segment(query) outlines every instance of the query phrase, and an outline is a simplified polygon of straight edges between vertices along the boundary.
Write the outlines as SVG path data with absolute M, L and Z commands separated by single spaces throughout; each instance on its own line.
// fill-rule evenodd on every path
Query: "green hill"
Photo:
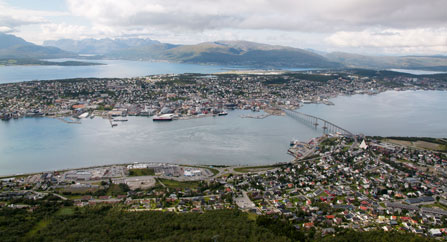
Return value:
M 218 41 L 216 42 L 208 42 L 195 45 L 184 45 L 180 46 L 165 44 L 154 45 L 123 50 L 110 53 L 106 57 L 131 59 L 154 60 L 163 60 L 188 63 L 228 65 L 270 68 L 286 67 L 290 68 L 309 67 L 341 67 L 341 65 L 330 61 L 320 55 L 302 49 L 280 46 L 262 44 L 244 41 Z
M 33 44 L 13 35 L 5 34 L 0 32 L 0 59 L 19 59 L 30 58 L 41 59 L 58 58 L 77 57 L 77 54 L 70 52 L 64 51 L 58 48 L 54 47 L 46 47 Z
M 423 69 L 430 70 L 447 71 L 447 56 L 368 56 L 348 53 L 340 52 L 334 52 L 324 55 L 331 61 L 340 63 L 348 67 L 357 68 L 392 69 L 390 68 L 403 69 Z

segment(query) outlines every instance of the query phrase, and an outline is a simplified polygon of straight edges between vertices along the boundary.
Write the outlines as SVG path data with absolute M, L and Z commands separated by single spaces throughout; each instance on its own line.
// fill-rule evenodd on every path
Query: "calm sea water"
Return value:
M 388 91 L 373 96 L 369 95 L 340 96 L 331 100 L 336 105 L 330 106 L 319 104 L 312 104 L 306 105 L 299 110 L 330 121 L 357 134 L 362 133 L 366 135 L 391 136 L 413 136 L 438 137 L 447 138 L 447 92 L 443 91 Z
M 147 161 L 198 164 L 257 165 L 288 161 L 292 159 L 286 152 L 292 139 L 305 141 L 322 134 L 320 130 L 316 130 L 287 116 L 283 117 L 272 116 L 264 119 L 240 118 L 244 114 L 263 114 L 249 111 L 230 111 L 228 116 L 203 118 L 159 123 L 143 117 L 128 117 L 129 121 L 121 123 L 115 128 L 111 128 L 109 122 L 101 118 L 83 119 L 81 124 L 67 124 L 55 119 L 47 118 L 30 118 L 0 122 L 0 175 L 99 165 L 104 164 Z M 300 111 L 322 117 L 355 133 L 363 133 L 367 135 L 398 136 L 418 136 L 447 137 L 447 92 L 435 91 L 410 91 L 400 92 L 390 91 L 372 96 L 365 95 L 343 96 L 332 99 L 334 106 L 315 104 L 304 105 Z
M 269 164 L 279 162 L 289 161 L 293 158 L 287 154 L 289 143 L 293 138 L 300 138 L 304 140 L 320 135 L 320 132 L 309 128 L 293 119 L 285 117 L 269 117 L 261 120 L 248 118 L 240 118 L 241 114 L 251 114 L 251 111 L 240 111 L 236 110 L 223 117 L 213 117 L 167 122 L 153 122 L 151 118 L 139 117 L 128 117 L 129 121 L 120 123 L 117 127 L 111 128 L 108 120 L 100 118 L 82 120 L 82 124 L 67 124 L 56 119 L 46 118 L 29 118 L 0 122 L 0 175 L 66 168 L 72 168 L 104 164 L 143 161 L 184 163 L 195 164 L 228 164 L 232 165 L 245 164 Z
M 237 69 L 246 69 L 242 67 L 190 64 L 161 62 L 139 61 L 113 60 L 95 60 L 73 59 L 63 58 L 65 59 L 51 59 L 48 61 L 63 61 L 72 60 L 77 61 L 102 63 L 107 65 L 83 66 L 0 66 L 0 83 L 6 83 L 26 81 L 37 80 L 48 80 L 74 78 L 87 78 L 91 77 L 104 78 L 121 78 L 142 76 L 158 74 L 205 73 L 215 73 Z M 392 69 L 392 70 L 416 74 L 434 74 L 439 72 L 399 69 Z M 312 70 L 316 70 L 319 68 L 295 68 L 287 69 L 285 70 L 295 71 Z
M 52 59 L 49 61 L 63 61 L 72 60 L 77 61 L 102 63 L 107 65 L 79 66 L 0 66 L 0 83 L 6 83 L 37 80 L 49 80 L 73 78 L 87 78 L 91 77 L 104 78 L 120 78 L 144 76 L 158 74 L 203 73 L 205 74 L 222 72 L 230 70 L 246 69 L 243 67 L 238 67 L 211 65 L 206 65 L 162 62 L 138 61 L 114 60 L 94 60 L 72 59 Z M 313 70 L 316 68 L 294 68 L 293 71 Z
M 212 73 L 221 72 L 232 68 L 230 67 L 191 64 L 174 63 L 160 62 L 138 61 L 114 60 L 99 60 L 94 62 L 103 63 L 107 65 L 81 66 L 0 66 L 0 83 L 6 83 L 26 81 L 37 80 L 48 80 L 72 78 L 86 78 L 90 77 L 107 78 L 121 78 L 141 76 L 156 74 L 169 74 L 192 73 Z M 85 61 L 87 60 L 67 59 L 58 59 L 50 61 L 59 61 L 70 60 Z
M 389 69 L 392 71 L 407 73 L 415 75 L 425 75 L 438 74 L 445 73 L 447 72 L 441 71 L 429 71 L 423 70 L 405 69 Z

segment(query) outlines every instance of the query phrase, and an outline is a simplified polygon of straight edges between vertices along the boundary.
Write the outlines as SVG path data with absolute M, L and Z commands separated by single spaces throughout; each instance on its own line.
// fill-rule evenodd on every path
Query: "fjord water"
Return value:
M 36 66 L 31 65 L 27 66 L 0 66 L 0 83 L 6 83 L 26 81 L 37 80 L 49 80 L 73 78 L 87 78 L 91 77 L 100 78 L 121 78 L 143 76 L 157 74 L 169 74 L 192 73 L 212 73 L 221 72 L 230 69 L 229 67 L 206 65 L 176 63 L 160 62 L 138 61 L 114 60 L 99 60 L 91 61 L 79 59 L 52 59 L 51 61 L 65 61 L 69 60 L 78 61 L 102 63 L 106 65 L 76 66 Z
M 37 80 L 50 80 L 74 78 L 125 78 L 152 75 L 165 74 L 199 73 L 206 74 L 223 72 L 231 70 L 238 70 L 245 69 L 247 67 L 192 64 L 163 62 L 139 61 L 115 60 L 95 60 L 73 59 L 66 58 L 62 59 L 49 59 L 48 61 L 58 62 L 67 61 L 76 61 L 101 63 L 106 65 L 76 66 L 39 66 L 35 65 L 9 66 L 0 66 L 0 83 L 8 83 Z M 295 68 L 287 70 L 295 71 L 314 70 L 319 68 Z
M 257 165 L 288 161 L 293 158 L 286 154 L 290 140 L 295 139 L 306 141 L 313 137 L 320 136 L 322 132 L 287 116 L 282 117 L 272 116 L 262 119 L 240 118 L 245 114 L 263 114 L 249 111 L 236 110 L 223 117 L 212 117 L 159 123 L 143 117 L 128 117 L 129 121 L 121 123 L 116 127 L 111 128 L 108 120 L 100 118 L 82 120 L 82 124 L 67 124 L 53 118 L 28 118 L 0 122 L 0 176 L 19 173 L 91 166 L 105 164 L 146 161 L 214 165 L 220 164 L 233 165 Z M 321 117 L 353 132 L 369 135 L 394 136 L 414 136 L 447 137 L 447 92 L 437 91 L 389 91 L 372 96 L 364 95 L 340 96 L 331 100 L 336 105 L 310 104 L 303 106 L 300 111 Z
M 117 127 L 111 128 L 109 121 L 101 118 L 89 119 L 83 119 L 81 124 L 67 124 L 53 118 L 27 118 L 0 123 L 0 175 L 67 168 L 73 168 L 105 164 L 144 161 L 215 165 L 219 164 L 236 165 L 241 164 L 245 165 L 266 164 L 289 161 L 293 158 L 286 153 L 291 139 L 300 137 L 304 141 L 321 134 L 290 118 L 273 116 L 263 119 L 241 118 L 240 115 L 251 114 L 251 111 L 234 110 L 229 112 L 228 116 L 202 118 L 167 122 L 153 122 L 151 118 L 139 117 L 128 117 L 129 121 L 120 123 Z
M 389 91 L 373 95 L 340 96 L 330 100 L 336 105 L 330 106 L 319 104 L 313 104 L 305 105 L 299 111 L 309 114 L 328 120 L 356 134 L 360 134 L 382 136 L 407 136 L 430 137 L 447 138 L 447 91 L 420 91 Z

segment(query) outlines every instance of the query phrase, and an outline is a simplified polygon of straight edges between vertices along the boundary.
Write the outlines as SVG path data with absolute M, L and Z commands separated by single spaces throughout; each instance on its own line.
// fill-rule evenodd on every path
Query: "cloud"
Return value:
M 68 0 L 69 9 L 76 15 L 86 17 L 96 24 L 135 27 L 139 26 L 164 27 L 177 30 L 181 29 L 187 31 L 202 31 L 210 29 L 230 28 L 235 29 L 264 29 L 309 32 L 330 32 L 344 30 L 357 30 L 367 27 L 381 26 L 395 28 L 435 27 L 445 25 L 447 18 L 445 11 L 447 4 L 446 0 L 427 0 L 423 1 L 415 0 L 371 0 L 319 0 L 307 1 L 285 0 L 216 0 L 212 1 L 202 0 L 132 0 L 124 1 L 102 0 Z
M 10 27 L 4 26 L 0 26 L 0 32 L 4 33 L 8 33 L 12 32 L 12 29 Z
M 58 12 L 52 11 L 42 11 L 22 9 L 11 6 L 0 1 L 0 32 L 13 32 L 17 31 L 19 27 L 30 25 L 35 25 L 39 24 L 48 23 L 47 17 L 52 16 L 61 16 L 69 14 L 67 13 Z
M 329 36 L 326 41 L 333 46 L 345 48 L 364 48 L 375 49 L 379 48 L 383 50 L 387 53 L 420 53 L 426 54 L 447 53 L 447 28 L 419 28 L 415 29 L 408 29 L 404 30 L 394 29 L 385 29 L 381 30 L 377 29 L 371 29 L 355 32 L 343 31 L 337 32 Z
M 47 39 L 71 38 L 75 39 L 136 36 L 153 38 L 164 42 L 193 44 L 199 42 L 221 40 L 245 40 L 305 48 L 328 50 L 348 49 L 358 53 L 366 49 L 374 53 L 388 53 L 400 51 L 416 51 L 420 53 L 438 53 L 445 54 L 447 16 L 445 12 L 447 5 L 446 0 L 314 0 L 310 1 L 300 0 L 128 0 L 124 1 L 108 0 L 66 0 L 67 12 L 31 10 L 15 8 L 0 1 L 0 31 L 13 33 L 38 44 Z

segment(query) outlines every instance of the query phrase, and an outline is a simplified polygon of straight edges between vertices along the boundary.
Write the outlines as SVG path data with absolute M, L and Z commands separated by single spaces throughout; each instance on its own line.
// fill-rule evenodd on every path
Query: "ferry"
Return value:
M 290 146 L 293 146 L 297 144 L 298 142 L 299 144 L 299 140 L 295 139 L 294 138 L 291 142 L 290 140 Z
M 86 112 L 82 113 L 82 114 L 78 116 L 78 119 L 87 118 L 89 114 L 88 112 Z
M 171 114 L 164 114 L 162 115 L 158 115 L 153 117 L 153 121 L 171 121 L 173 120 L 173 116 L 175 115 Z

